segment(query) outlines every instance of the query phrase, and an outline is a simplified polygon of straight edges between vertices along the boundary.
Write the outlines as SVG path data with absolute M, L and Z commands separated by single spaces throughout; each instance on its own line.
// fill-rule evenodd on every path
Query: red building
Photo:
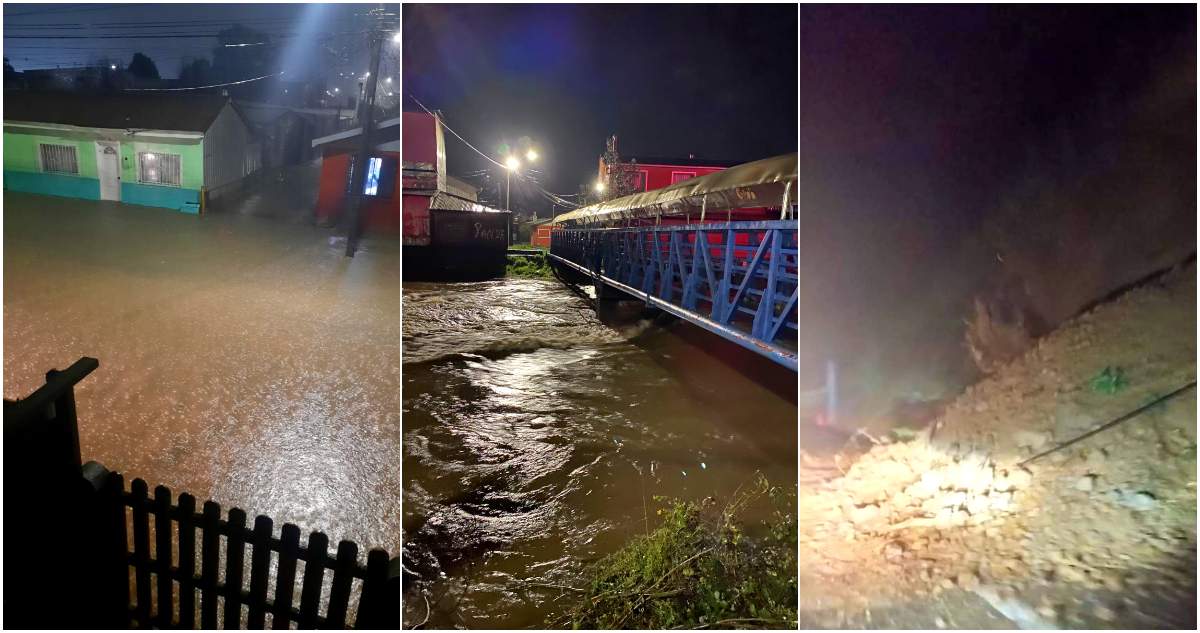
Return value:
M 740 164 L 740 161 L 729 161 L 705 159 L 698 159 L 691 156 L 687 158 L 669 158 L 645 156 L 628 156 L 625 166 L 634 167 L 635 189 L 639 192 L 662 188 L 687 179 L 703 176 Z M 602 157 L 599 163 L 598 182 L 608 183 L 608 174 Z
M 483 279 L 504 276 L 506 268 L 510 213 L 477 204 L 477 189 L 447 174 L 444 137 L 437 116 L 422 112 L 403 112 L 402 239 L 402 280 L 458 280 Z
M 379 122 L 373 134 L 373 146 L 369 154 L 368 169 L 364 183 L 364 207 L 361 219 L 364 231 L 392 233 L 399 231 L 401 213 L 399 180 L 400 170 L 400 118 Z M 318 221 L 332 221 L 337 219 L 350 201 L 350 185 L 355 158 L 360 146 L 362 127 L 312 140 L 312 146 L 322 151 L 322 165 L 317 207 Z

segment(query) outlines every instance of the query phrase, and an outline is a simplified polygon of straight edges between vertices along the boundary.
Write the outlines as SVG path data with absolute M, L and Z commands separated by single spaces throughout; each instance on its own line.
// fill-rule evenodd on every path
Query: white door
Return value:
M 119 144 L 115 142 L 96 141 L 96 159 L 102 200 L 120 201 L 120 180 L 121 170 L 120 165 Z

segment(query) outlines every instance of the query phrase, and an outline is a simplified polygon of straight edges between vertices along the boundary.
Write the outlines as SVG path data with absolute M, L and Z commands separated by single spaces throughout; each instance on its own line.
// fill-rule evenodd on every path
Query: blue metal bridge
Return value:
M 551 232 L 551 260 L 592 278 L 599 295 L 605 285 L 690 322 L 797 371 L 798 287 L 798 222 L 794 220 L 772 220 L 598 229 L 564 229 Z

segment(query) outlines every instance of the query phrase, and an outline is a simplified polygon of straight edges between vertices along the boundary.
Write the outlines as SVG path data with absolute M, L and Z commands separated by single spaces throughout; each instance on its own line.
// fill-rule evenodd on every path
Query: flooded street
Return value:
M 399 246 L 385 241 L 371 242 L 353 259 L 344 257 L 344 237 L 313 226 L 239 215 L 190 215 L 157 208 L 4 192 L 4 397 L 26 397 L 42 384 L 48 368 L 64 369 L 83 356 L 99 358 L 100 368 L 76 387 L 83 460 L 96 460 L 126 476 L 181 492 L 274 518 L 276 534 L 284 521 L 327 534 L 334 547 L 340 538 L 357 541 L 363 561 L 367 548 L 384 547 L 394 556 L 400 551 Z
M 580 586 L 584 567 L 660 524 L 655 510 L 666 506 L 653 496 L 699 501 L 710 495 L 723 499 L 760 471 L 774 484 L 794 486 L 797 475 L 796 374 L 680 321 L 665 327 L 640 317 L 632 302 L 601 323 L 586 300 L 556 281 L 511 279 L 467 284 L 405 284 L 403 296 L 403 389 L 405 626 L 420 624 L 428 612 L 428 628 L 538 628 L 572 602 L 575 594 L 530 583 Z

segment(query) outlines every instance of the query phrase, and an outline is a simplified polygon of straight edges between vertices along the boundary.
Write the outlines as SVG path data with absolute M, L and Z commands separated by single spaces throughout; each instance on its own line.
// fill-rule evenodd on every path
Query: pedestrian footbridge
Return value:
M 688 321 L 797 371 L 799 238 L 794 196 L 798 157 L 793 154 L 746 164 L 667 187 L 580 209 L 555 218 L 556 229 L 551 232 L 550 258 L 554 265 L 588 277 L 596 287 L 598 297 L 636 299 Z

